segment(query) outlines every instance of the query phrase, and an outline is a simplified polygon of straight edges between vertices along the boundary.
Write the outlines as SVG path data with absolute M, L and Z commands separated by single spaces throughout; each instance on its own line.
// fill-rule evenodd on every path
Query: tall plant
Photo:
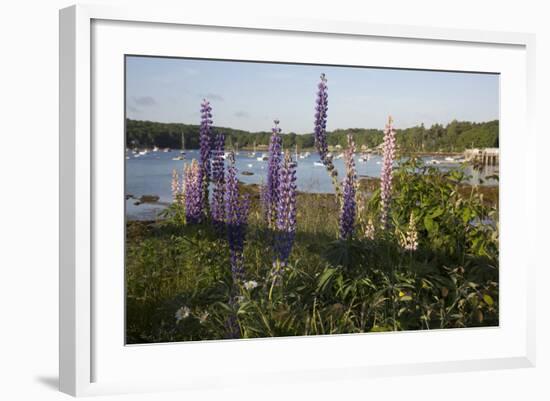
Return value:
M 227 173 L 225 185 L 225 221 L 227 232 L 230 251 L 230 258 L 231 270 L 234 283 L 242 282 L 244 278 L 244 259 L 243 254 L 250 203 L 248 196 L 239 194 L 239 186 L 237 176 L 237 170 L 235 166 L 235 161 L 234 154 L 232 151 L 229 156 L 229 164 L 227 168 Z
M 314 138 L 315 146 L 319 154 L 321 161 L 327 170 L 331 178 L 338 200 L 341 200 L 341 189 L 338 180 L 338 173 L 332 161 L 332 156 L 328 151 L 327 133 L 326 129 L 327 123 L 328 101 L 328 92 L 327 79 L 324 73 L 320 75 L 320 80 L 318 87 L 315 110 L 314 129 Z
M 277 228 L 277 238 L 276 245 L 278 256 L 278 260 L 280 267 L 286 266 L 292 249 L 296 231 L 296 164 L 292 159 L 290 152 L 287 151 L 279 173 L 278 197 L 276 226 Z
M 193 159 L 192 163 L 185 167 L 184 177 L 185 205 L 185 210 L 186 222 L 193 224 L 200 222 L 202 218 L 201 199 L 201 178 L 199 165 L 195 159 Z
M 225 173 L 224 158 L 225 135 L 222 132 L 216 135 L 214 142 L 214 149 L 212 153 L 212 174 L 211 174 L 213 185 L 213 194 L 211 202 L 211 209 L 212 221 L 216 228 L 221 230 L 224 220 L 224 178 Z
M 201 196 L 200 203 L 202 215 L 207 216 L 208 214 L 209 190 L 211 162 L 210 163 L 211 153 L 211 129 L 213 121 L 212 118 L 212 108 L 209 101 L 204 98 L 201 104 L 201 118 L 199 139 L 200 145 L 199 164 L 200 170 Z
M 354 159 L 355 149 L 355 144 L 352 135 L 348 134 L 347 140 L 348 142 L 348 146 L 344 154 L 344 158 L 346 169 L 346 175 L 343 181 L 343 197 L 340 214 L 339 224 L 340 238 L 345 240 L 350 239 L 353 235 L 356 215 L 357 213 L 356 209 L 357 205 L 356 201 L 357 183 L 357 173 Z
M 396 145 L 395 132 L 393 125 L 393 120 L 390 115 L 384 131 L 383 148 L 383 155 L 381 175 L 381 189 L 380 218 L 381 228 L 386 229 L 388 222 L 388 215 L 390 207 L 392 194 L 393 162 L 394 162 Z
M 282 158 L 282 139 L 280 135 L 281 131 L 279 124 L 279 120 L 274 120 L 274 128 L 273 126 L 268 151 L 269 154 L 268 163 L 267 182 L 262 191 L 262 202 L 265 215 L 265 219 L 269 228 L 275 228 L 276 218 L 277 213 L 276 210 L 278 202 L 279 174 Z

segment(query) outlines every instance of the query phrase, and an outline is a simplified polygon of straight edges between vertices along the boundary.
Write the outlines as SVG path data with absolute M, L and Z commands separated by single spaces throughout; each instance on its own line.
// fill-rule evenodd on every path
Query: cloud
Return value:
M 201 98 L 204 98 L 211 101 L 224 101 L 223 95 L 222 97 L 221 95 L 214 93 L 209 93 L 205 94 L 199 95 Z
M 249 117 L 249 113 L 241 110 L 234 113 L 234 116 L 240 118 L 247 118 Z
M 150 96 L 143 96 L 141 97 L 134 97 L 133 99 L 135 103 L 136 104 L 140 106 L 152 106 L 156 104 L 156 102 L 154 98 Z
M 133 113 L 139 113 L 139 109 L 131 105 L 127 104 L 127 111 L 129 111 Z

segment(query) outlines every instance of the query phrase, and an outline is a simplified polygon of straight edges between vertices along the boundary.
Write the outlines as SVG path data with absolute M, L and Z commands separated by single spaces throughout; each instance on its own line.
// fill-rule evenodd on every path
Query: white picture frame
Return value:
M 279 383 L 301 380 L 321 380 L 351 377 L 358 380 L 374 376 L 527 367 L 535 365 L 534 277 L 535 253 L 530 251 L 533 243 L 523 232 L 535 232 L 536 208 L 533 203 L 535 180 L 528 172 L 535 170 L 536 159 L 525 150 L 537 143 L 533 129 L 534 95 L 534 36 L 529 34 L 445 29 L 347 22 L 248 17 L 237 20 L 185 14 L 185 9 L 169 10 L 154 8 L 113 8 L 106 6 L 79 5 L 60 10 L 60 390 L 75 396 L 126 392 L 189 389 L 244 385 L 246 381 L 267 382 L 276 377 Z M 98 103 L 97 98 L 105 95 L 100 83 L 110 79 L 102 68 L 108 54 L 116 58 L 125 53 L 131 37 L 140 37 L 140 51 L 150 54 L 160 39 L 170 35 L 186 35 L 186 27 L 215 35 L 262 35 L 266 41 L 291 40 L 316 41 L 382 41 L 389 46 L 405 40 L 408 46 L 437 46 L 441 53 L 476 51 L 479 59 L 463 66 L 450 57 L 437 61 L 414 62 L 417 67 L 450 70 L 506 71 L 501 96 L 502 137 L 501 224 L 504 235 L 501 244 L 501 259 L 518 270 L 504 270 L 502 277 L 502 323 L 500 328 L 451 330 L 428 333 L 394 333 L 235 341 L 126 347 L 120 338 L 112 339 L 112 333 L 103 328 L 117 322 L 123 327 L 120 308 L 114 306 L 112 315 L 104 308 L 102 298 L 123 302 L 119 276 L 108 277 L 97 271 L 106 253 L 97 253 L 98 233 L 105 227 L 101 219 L 118 216 L 120 209 L 106 211 L 97 193 L 108 193 L 106 187 L 121 184 L 115 178 L 107 184 L 97 177 L 120 168 L 123 156 L 116 160 L 118 149 L 110 153 L 94 136 L 94 129 L 112 127 L 101 110 L 109 106 L 115 119 L 123 106 L 117 99 L 107 106 L 107 101 Z M 202 354 L 209 362 L 218 355 L 231 359 L 266 358 L 270 364 L 258 362 L 250 371 L 242 362 L 235 362 L 248 376 L 240 379 L 229 371 L 225 375 L 223 362 L 217 371 L 197 360 Z M 407 354 L 407 348 L 429 347 L 446 341 L 482 344 L 469 352 L 458 345 L 456 350 L 420 359 L 413 353 Z M 370 352 L 370 359 L 353 350 L 366 350 L 371 341 L 378 347 L 401 347 L 404 355 L 390 358 Z M 174 375 L 168 373 L 176 354 L 183 350 L 193 366 Z M 384 66 L 408 67 L 405 53 L 386 57 Z M 157 372 L 132 370 L 140 360 L 146 365 L 159 366 L 159 361 L 166 361 L 166 369 Z M 245 59 L 251 55 L 228 48 L 219 54 L 220 58 Z M 287 369 L 283 358 L 276 357 L 286 353 L 303 357 Z M 506 169 L 511 157 L 506 149 L 514 149 L 520 168 Z M 166 44 L 157 52 L 173 56 L 174 44 Z M 123 95 L 117 66 L 113 87 Z M 296 52 L 283 57 L 288 61 L 297 61 L 305 55 Z M 328 359 L 316 358 L 320 346 L 328 350 Z M 488 49 L 494 49 L 495 57 L 481 56 Z M 523 132 L 520 139 L 511 135 L 512 129 Z M 255 58 L 269 60 L 269 55 L 256 53 Z M 123 365 L 128 368 L 128 375 L 119 374 Z M 142 29 L 149 29 L 146 36 L 139 36 Z M 521 184 L 522 191 L 510 189 Z M 118 230 L 113 240 L 121 240 Z

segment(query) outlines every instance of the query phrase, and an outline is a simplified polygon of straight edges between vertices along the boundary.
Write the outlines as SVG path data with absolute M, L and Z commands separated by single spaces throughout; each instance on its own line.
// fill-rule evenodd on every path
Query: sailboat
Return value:
M 248 155 L 249 157 L 254 158 L 256 155 L 256 141 L 254 141 L 253 148 L 253 152 L 249 152 Z
M 173 158 L 171 159 L 174 160 L 184 160 L 184 157 L 186 153 L 185 150 L 185 140 L 184 133 L 182 130 L 181 137 L 181 146 L 180 155 Z

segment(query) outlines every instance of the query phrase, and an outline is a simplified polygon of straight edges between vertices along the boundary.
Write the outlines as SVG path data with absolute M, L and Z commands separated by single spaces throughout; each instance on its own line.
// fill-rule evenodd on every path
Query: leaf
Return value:
M 329 283 L 331 278 L 337 270 L 333 268 L 327 268 L 322 274 L 320 278 L 318 283 L 317 290 L 322 292 L 325 291 Z
M 432 232 L 434 228 L 434 224 L 433 219 L 429 216 L 425 216 L 424 221 L 424 225 L 427 231 Z
M 491 306 L 495 303 L 494 302 L 491 296 L 487 294 L 484 294 L 483 296 L 483 300 L 490 306 Z
M 431 219 L 433 219 L 442 215 L 444 211 L 442 208 L 438 207 L 429 215 Z
M 484 317 L 482 312 L 479 308 L 477 311 L 477 319 L 481 324 L 483 321 Z

